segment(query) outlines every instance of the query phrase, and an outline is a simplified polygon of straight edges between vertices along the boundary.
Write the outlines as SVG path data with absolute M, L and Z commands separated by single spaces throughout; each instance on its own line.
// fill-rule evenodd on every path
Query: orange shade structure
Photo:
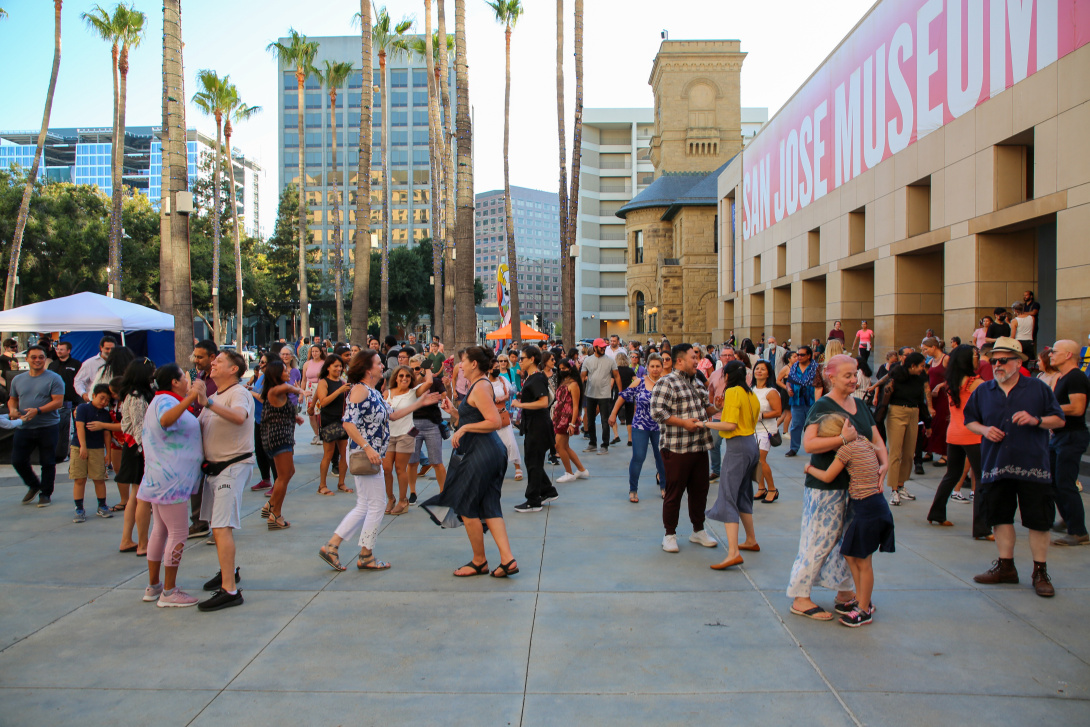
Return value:
M 548 336 L 531 328 L 524 322 L 520 322 L 521 326 L 521 336 L 522 340 L 547 340 Z M 486 340 L 507 340 L 512 339 L 512 332 L 510 324 L 486 335 Z

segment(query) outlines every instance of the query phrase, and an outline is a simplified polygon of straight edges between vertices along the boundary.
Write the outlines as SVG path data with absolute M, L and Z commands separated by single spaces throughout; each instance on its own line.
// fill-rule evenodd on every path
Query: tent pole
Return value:
M 125 334 L 124 330 L 122 330 L 121 333 L 121 345 L 124 346 L 126 345 Z

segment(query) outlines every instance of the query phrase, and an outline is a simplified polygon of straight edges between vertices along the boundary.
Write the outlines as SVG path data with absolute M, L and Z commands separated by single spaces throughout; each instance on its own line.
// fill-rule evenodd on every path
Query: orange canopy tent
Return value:
M 546 340 L 548 336 L 531 328 L 524 322 L 520 322 L 521 328 L 521 336 L 522 340 Z M 511 325 L 509 324 L 486 335 L 486 340 L 505 340 L 512 339 L 512 332 Z

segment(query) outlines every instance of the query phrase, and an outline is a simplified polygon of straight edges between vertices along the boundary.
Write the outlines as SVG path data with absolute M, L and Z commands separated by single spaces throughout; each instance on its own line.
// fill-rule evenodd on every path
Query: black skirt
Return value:
M 462 436 L 459 450 L 452 453 L 447 469 L 446 481 L 442 492 L 420 504 L 434 522 L 444 528 L 460 527 L 463 518 L 485 520 L 503 517 L 500 505 L 502 484 L 507 468 L 507 458 L 506 449 L 496 432 L 482 433 L 468 433 Z
M 895 553 L 894 522 L 889 506 L 881 493 L 876 493 L 860 500 L 851 499 L 848 513 L 849 521 L 845 529 L 840 550 L 842 555 L 864 559 L 877 551 Z
M 143 478 L 144 470 L 144 456 L 139 447 L 135 445 L 126 445 L 122 447 L 121 461 L 115 477 L 115 482 L 127 484 L 140 484 Z

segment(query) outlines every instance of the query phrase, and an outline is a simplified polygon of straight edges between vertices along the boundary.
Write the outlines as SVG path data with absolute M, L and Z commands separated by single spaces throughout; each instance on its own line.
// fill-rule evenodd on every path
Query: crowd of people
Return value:
M 76 523 L 86 522 L 85 489 L 91 479 L 101 519 L 124 512 L 120 551 L 147 557 L 149 581 L 143 600 L 210 611 L 242 604 L 233 532 L 240 527 L 243 490 L 264 492 L 267 501 L 260 514 L 270 532 L 292 528 L 284 507 L 295 470 L 296 430 L 307 422 L 321 451 L 317 495 L 355 494 L 355 503 L 317 553 L 332 569 L 345 570 L 338 548 L 347 538 L 358 537 L 357 569 L 382 571 L 392 566 L 375 555 L 382 518 L 403 515 L 416 505 L 441 527 L 465 527 L 472 557 L 452 575 L 510 577 L 519 572 L 503 518 L 500 493 L 509 464 L 526 489 L 514 513 L 531 514 L 560 499 L 562 486 L 594 477 L 587 457 L 624 442 L 629 448 L 628 502 L 640 503 L 640 482 L 649 449 L 662 508 L 663 551 L 677 553 L 682 500 L 687 499 L 690 544 L 719 547 L 707 521 L 723 523 L 725 557 L 711 568 L 728 571 L 759 551 L 753 504 L 775 504 L 781 496 L 767 458 L 780 445 L 788 458 L 806 455 L 799 548 L 788 580 L 792 614 L 859 627 L 874 620 L 872 554 L 895 551 L 893 510 L 917 499 L 906 485 L 929 461 L 946 468 L 925 520 L 949 528 L 947 503 L 972 503 L 972 537 L 995 542 L 998 554 L 992 568 L 974 578 L 979 584 L 1016 583 L 1014 512 L 1029 531 L 1033 586 L 1041 597 L 1055 594 L 1046 563 L 1051 530 L 1059 530 L 1054 546 L 1090 543 L 1077 482 L 1079 463 L 1090 441 L 1084 414 L 1090 382 L 1082 371 L 1078 344 L 1061 340 L 1037 353 L 1031 294 L 1010 320 L 998 310 L 969 340 L 949 347 L 929 330 L 920 344 L 889 352 L 876 375 L 868 365 L 876 336 L 864 321 L 849 348 L 840 321 L 820 340 L 791 349 L 771 337 L 712 346 L 598 339 L 579 348 L 528 345 L 499 352 L 477 345 L 448 355 L 438 337 L 427 343 L 369 340 L 366 346 L 277 343 L 259 357 L 251 373 L 243 356 L 205 340 L 195 344 L 192 373 L 175 363 L 157 367 L 107 336 L 88 362 L 73 361 L 68 344 L 30 346 L 26 373 L 11 380 L 7 426 L 14 427 L 13 464 L 28 487 L 23 503 L 52 504 L 58 439 L 68 437 Z M 203 586 L 213 595 L 200 602 L 177 587 L 185 541 L 211 535 L 221 570 Z M 439 492 L 418 503 L 417 481 L 433 469 Z M 811 600 L 815 585 L 836 591 L 833 613 Z M 491 569 L 485 557 L 484 534 L 489 532 L 499 549 L 500 563 Z M 121 503 L 110 508 L 105 480 L 112 467 Z M 554 483 L 546 471 L 546 460 L 565 471 Z M 29 464 L 33 450 L 40 452 L 40 476 Z M 261 479 L 249 486 L 255 462 Z

